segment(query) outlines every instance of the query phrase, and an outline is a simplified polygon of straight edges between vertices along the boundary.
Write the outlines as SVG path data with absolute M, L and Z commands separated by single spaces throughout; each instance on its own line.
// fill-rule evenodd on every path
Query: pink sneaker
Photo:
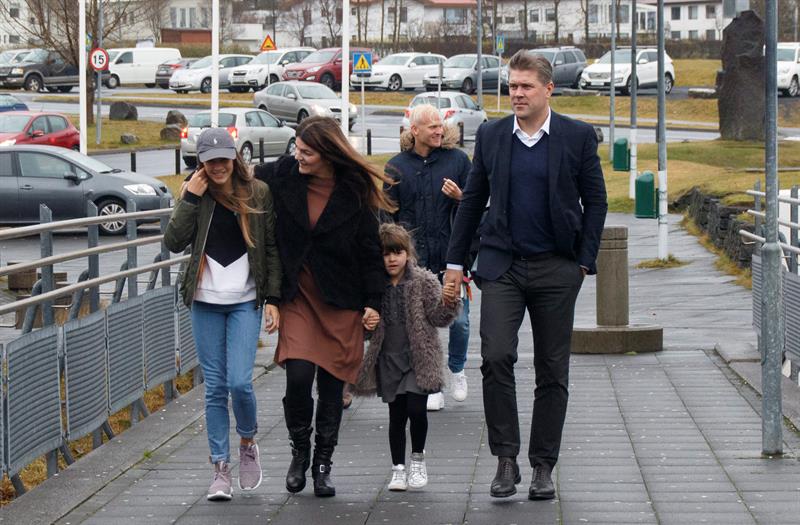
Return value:
M 259 487 L 262 481 L 262 472 L 260 464 L 260 458 L 258 446 L 255 442 L 248 446 L 240 446 L 239 450 L 240 458 L 238 483 L 241 490 L 247 491 L 254 490 Z
M 207 494 L 207 499 L 211 501 L 227 501 L 232 499 L 232 495 L 231 476 L 229 464 L 224 461 L 220 461 L 214 464 L 214 478 Z

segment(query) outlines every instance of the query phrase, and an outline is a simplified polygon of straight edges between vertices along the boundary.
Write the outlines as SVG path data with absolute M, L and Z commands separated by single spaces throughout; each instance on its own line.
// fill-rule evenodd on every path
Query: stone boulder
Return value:
M 764 23 L 753 10 L 743 12 L 730 23 L 723 31 L 722 57 L 722 70 L 718 72 L 716 90 L 718 95 L 719 125 L 721 138 L 725 140 L 764 140 L 765 134 L 765 63 L 763 52 L 765 41 Z
M 717 93 L 715 89 L 711 88 L 690 88 L 688 91 L 688 98 L 699 99 L 713 99 L 717 98 Z
M 587 90 L 567 88 L 564 88 L 560 91 L 562 96 L 582 96 L 597 97 L 601 96 L 601 91 Z
M 602 128 L 595 126 L 594 129 L 597 139 L 598 143 L 603 143 L 604 139 L 604 136 Z
M 125 133 L 120 136 L 120 142 L 124 144 L 135 144 L 139 142 L 139 139 L 137 135 L 130 133 Z
M 109 114 L 110 120 L 138 120 L 138 112 L 135 106 L 127 102 L 119 101 L 111 103 Z
M 163 140 L 170 140 L 179 141 L 181 133 L 183 127 L 177 124 L 170 124 L 161 129 L 160 134 L 160 138 Z
M 168 125 L 173 125 L 173 124 L 181 126 L 182 128 L 188 126 L 188 121 L 182 112 L 175 110 L 170 110 L 167 114 L 165 124 Z

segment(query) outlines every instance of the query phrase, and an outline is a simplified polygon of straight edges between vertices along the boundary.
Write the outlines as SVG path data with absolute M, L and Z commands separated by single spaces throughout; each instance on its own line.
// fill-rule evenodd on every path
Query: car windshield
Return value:
M 325 86 L 320 84 L 304 84 L 295 86 L 296 87 L 302 99 L 334 99 L 338 97 L 336 95 L 332 90 Z
M 122 170 L 118 168 L 113 168 L 96 159 L 72 150 L 64 150 L 59 153 L 64 157 L 92 171 L 99 173 L 112 173 L 121 172 Z
M 15 53 L 14 51 L 5 51 L 7 52 L 0 53 L 0 63 L 10 63 Z
M 463 55 L 461 56 L 455 56 L 448 59 L 444 64 L 444 68 L 470 68 L 474 67 L 476 61 L 476 57 Z
M 23 61 L 28 62 L 39 63 L 44 61 L 48 55 L 48 51 L 43 49 L 36 49 L 28 54 Z
M 795 62 L 795 49 L 789 48 L 777 48 L 777 56 L 776 60 L 779 62 Z
M 28 115 L 0 115 L 0 133 L 19 133 L 24 129 L 30 118 Z
M 540 55 L 547 59 L 548 61 L 552 63 L 553 62 L 555 53 L 551 51 L 530 50 L 530 53 Z
M 19 101 L 11 95 L 5 94 L 0 93 L 0 106 L 12 106 L 15 104 L 19 103 Z
M 211 56 L 207 56 L 195 62 L 190 66 L 189 65 L 189 69 L 202 69 L 211 66 L 212 62 Z
M 116 58 L 120 53 L 120 51 L 111 51 L 108 53 L 109 57 L 109 63 L 113 63 Z
M 189 117 L 188 122 L 189 127 L 207 128 L 211 126 L 211 115 L 208 111 L 204 113 L 198 113 Z M 236 119 L 236 115 L 231 113 L 219 113 L 219 127 L 226 127 L 235 126 Z
M 284 53 L 279 51 L 267 52 L 260 54 L 252 60 L 249 64 L 275 64 L 278 60 Z
M 382 60 L 380 62 L 381 65 L 390 65 L 394 66 L 399 65 L 403 65 L 409 60 L 409 55 L 402 55 L 396 54 L 394 55 L 390 55 L 386 57 Z
M 337 54 L 337 50 L 326 50 L 324 51 L 317 51 L 312 53 L 305 57 L 302 61 L 304 63 L 327 63 Z
M 444 108 L 451 107 L 452 103 L 450 99 L 445 97 L 425 96 L 414 98 L 411 103 L 411 107 L 425 104 L 429 104 L 435 107 Z M 437 99 L 438 101 L 438 107 L 437 104 Z
M 630 50 L 617 50 L 615 57 L 615 63 L 617 64 L 630 63 L 631 59 L 631 54 Z M 611 64 L 611 52 L 609 51 L 601 57 L 598 61 L 598 63 L 607 64 L 605 63 Z

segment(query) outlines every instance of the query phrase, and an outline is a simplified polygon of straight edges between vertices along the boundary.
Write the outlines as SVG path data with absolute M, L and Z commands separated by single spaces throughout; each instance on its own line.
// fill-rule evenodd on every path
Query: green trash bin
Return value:
M 658 213 L 657 194 L 655 184 L 655 177 L 652 171 L 644 171 L 635 179 L 635 218 L 658 218 Z
M 630 154 L 628 142 L 628 139 L 624 138 L 620 138 L 615 140 L 613 148 L 613 171 L 630 171 Z

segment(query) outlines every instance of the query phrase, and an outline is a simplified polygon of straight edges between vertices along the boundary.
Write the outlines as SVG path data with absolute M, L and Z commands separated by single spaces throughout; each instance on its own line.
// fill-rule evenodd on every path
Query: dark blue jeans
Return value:
M 462 298 L 462 309 L 460 315 L 451 325 L 449 331 L 448 356 L 448 367 L 452 373 L 456 373 L 461 372 L 464 368 L 466 362 L 467 356 L 470 326 L 469 321 L 469 298 Z

